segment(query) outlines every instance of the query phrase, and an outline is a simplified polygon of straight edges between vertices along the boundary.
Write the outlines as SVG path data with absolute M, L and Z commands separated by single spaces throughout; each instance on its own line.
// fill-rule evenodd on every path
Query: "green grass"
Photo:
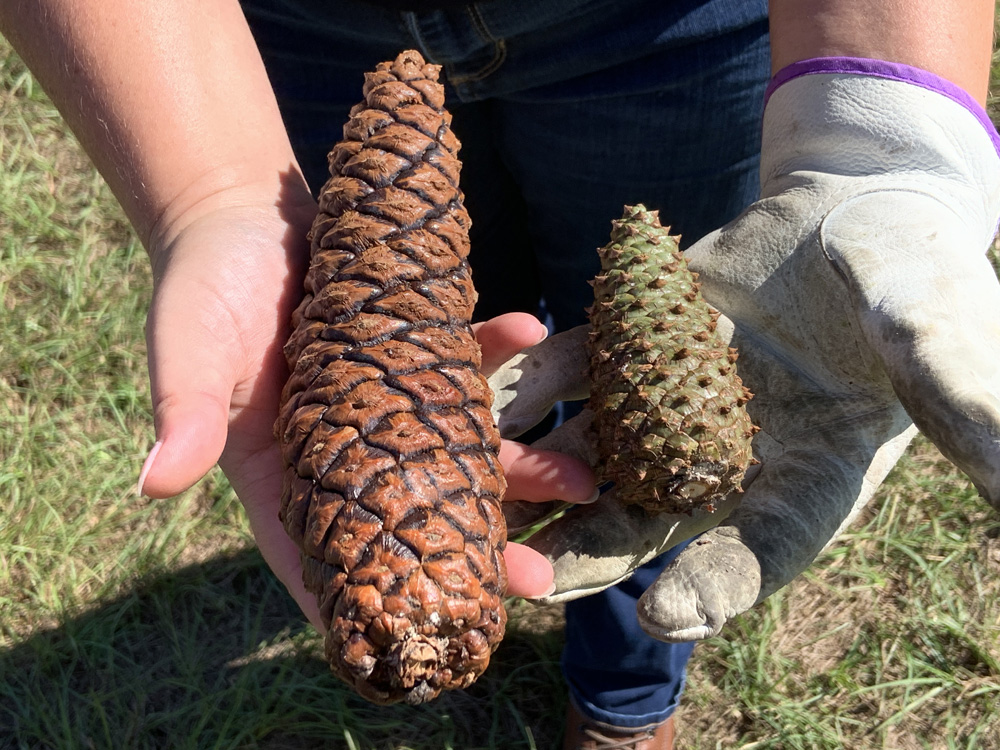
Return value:
M 479 684 L 420 708 L 369 706 L 335 681 L 321 659 L 321 644 L 256 553 L 238 501 L 220 473 L 178 498 L 157 502 L 134 495 L 137 472 L 152 440 L 142 323 L 151 285 L 145 257 L 111 195 L 64 128 L 61 119 L 9 48 L 0 45 L 0 627 L 0 750 L 11 748 L 554 748 L 559 743 L 565 699 L 559 669 L 561 610 L 513 605 L 511 631 Z M 881 490 L 870 510 L 803 577 L 696 650 L 684 704 L 677 714 L 681 748 L 1000 748 L 1000 523 L 961 476 L 924 441 L 918 441 Z

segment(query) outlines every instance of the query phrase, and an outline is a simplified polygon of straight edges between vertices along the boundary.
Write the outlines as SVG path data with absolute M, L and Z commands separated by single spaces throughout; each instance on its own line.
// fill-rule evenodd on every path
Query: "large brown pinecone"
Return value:
M 342 140 L 329 155 L 331 177 L 323 189 L 311 234 L 312 260 L 285 354 L 291 371 L 276 429 L 286 467 L 280 516 L 289 535 L 301 548 L 305 587 L 317 596 L 326 631 L 326 653 L 333 671 L 371 701 L 422 703 L 445 689 L 468 687 L 484 669 L 504 633 L 506 573 L 501 553 L 507 536 L 499 499 L 506 487 L 497 455 L 501 441 L 490 412 L 492 395 L 478 368 L 482 359 L 469 324 L 476 297 L 467 261 L 469 221 L 458 185 L 460 165 L 437 67 L 410 50 L 366 75 L 363 102 L 353 108 Z

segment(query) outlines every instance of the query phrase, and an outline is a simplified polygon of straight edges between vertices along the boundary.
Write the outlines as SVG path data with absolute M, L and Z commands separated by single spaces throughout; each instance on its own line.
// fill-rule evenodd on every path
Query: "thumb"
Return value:
M 158 498 L 173 496 L 189 488 L 205 475 L 219 459 L 226 443 L 231 399 L 235 380 L 232 373 L 225 372 L 225 362 L 219 353 L 226 350 L 210 324 L 205 326 L 204 311 L 189 302 L 176 306 L 165 301 L 154 306 L 147 324 L 147 340 L 156 440 L 141 470 L 137 489 L 139 493 Z

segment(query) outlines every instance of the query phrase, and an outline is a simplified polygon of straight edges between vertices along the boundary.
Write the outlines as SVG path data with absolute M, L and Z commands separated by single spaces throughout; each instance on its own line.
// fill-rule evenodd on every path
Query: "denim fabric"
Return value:
M 606 242 L 611 220 L 621 215 L 623 204 L 640 202 L 657 209 L 686 245 L 729 220 L 756 197 L 760 122 L 769 62 L 765 0 L 499 0 L 463 8 L 412 13 L 340 0 L 244 0 L 243 6 L 267 66 L 297 157 L 314 191 L 326 180 L 326 153 L 339 136 L 349 108 L 359 100 L 363 71 L 409 47 L 420 50 L 428 60 L 442 64 L 454 129 L 462 142 L 462 185 L 473 222 L 471 263 L 480 299 L 476 314 L 481 320 L 512 309 L 536 312 L 542 299 L 557 331 L 582 323 L 593 293 L 587 282 L 599 266 L 594 248 Z M 691 647 L 662 644 L 644 635 L 635 620 L 635 600 L 665 562 L 662 558 L 646 566 L 627 583 L 567 606 L 567 643 L 562 661 L 573 699 L 585 714 L 611 725 L 633 727 L 661 721 L 674 711 Z
M 566 641 L 562 661 L 563 673 L 569 686 L 571 698 L 582 714 L 610 727 L 644 728 L 662 723 L 677 707 L 684 685 L 687 663 L 695 644 L 666 644 L 650 638 L 638 627 L 635 614 L 637 600 L 654 581 L 665 565 L 677 556 L 686 544 L 675 548 L 638 569 L 631 578 L 601 593 L 568 603 L 566 607 Z

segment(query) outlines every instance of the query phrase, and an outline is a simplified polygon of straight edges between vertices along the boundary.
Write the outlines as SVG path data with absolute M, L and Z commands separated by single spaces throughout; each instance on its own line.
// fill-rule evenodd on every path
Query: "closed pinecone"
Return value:
M 280 518 L 301 551 L 306 588 L 317 596 L 326 631 L 325 652 L 334 672 L 370 701 L 422 703 L 445 689 L 467 687 L 481 674 L 504 633 L 506 572 L 501 554 L 507 534 L 499 500 L 506 486 L 497 456 L 501 440 L 490 413 L 492 395 L 479 370 L 481 355 L 469 324 L 476 297 L 467 261 L 469 221 L 458 185 L 460 162 L 436 67 L 411 50 L 366 75 L 363 102 L 352 109 L 343 139 L 329 154 L 331 177 L 323 188 L 310 237 L 312 259 L 285 353 L 291 371 L 276 429 L 286 468 Z
M 756 431 L 744 407 L 751 395 L 735 372 L 736 351 L 727 347 L 715 329 L 719 314 L 707 305 L 674 237 L 660 223 L 657 214 L 640 205 L 626 208 L 622 220 L 613 222 L 611 242 L 599 251 L 603 270 L 594 280 L 595 302 L 590 311 L 592 326 L 589 347 L 592 394 L 589 405 L 593 412 L 602 479 L 615 482 L 618 499 L 627 504 L 639 504 L 650 512 L 689 513 L 699 507 L 711 511 L 716 501 L 737 490 L 751 458 L 750 439 Z

